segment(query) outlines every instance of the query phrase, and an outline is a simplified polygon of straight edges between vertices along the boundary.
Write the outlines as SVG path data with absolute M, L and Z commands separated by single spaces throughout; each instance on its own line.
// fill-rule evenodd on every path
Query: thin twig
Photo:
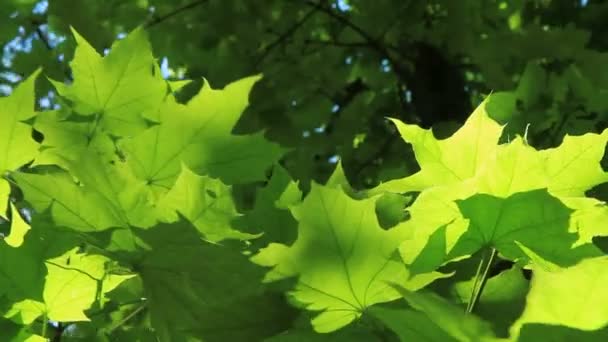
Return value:
M 370 46 L 374 48 L 377 52 L 389 61 L 399 78 L 405 80 L 405 73 L 395 59 L 390 54 L 386 45 L 378 39 L 375 38 L 365 30 L 351 21 L 346 17 L 334 12 L 331 8 L 311 0 L 306 0 L 305 4 L 321 11 L 330 17 L 353 30 L 369 43 Z
M 149 28 L 153 26 L 157 25 L 183 12 L 196 7 L 205 3 L 209 0 L 198 0 L 187 4 L 181 7 L 179 7 L 168 13 L 158 17 L 156 17 L 144 24 L 144 28 Z
M 312 7 L 325 13 L 329 16 L 355 31 L 363 38 L 380 51 L 384 54 L 386 54 L 386 50 L 383 45 L 379 42 L 363 29 L 353 23 L 345 17 L 334 12 L 328 7 L 324 6 L 319 3 L 309 0 L 304 3 Z
M 373 48 L 369 43 L 365 41 L 359 42 L 342 42 L 331 40 L 314 40 L 308 39 L 304 41 L 304 44 L 310 44 L 327 46 L 346 47 L 366 47 Z
M 35 30 L 36 34 L 40 40 L 50 52 L 53 48 L 48 39 L 44 34 L 41 29 L 40 25 L 34 23 L 35 27 Z
M 307 20 L 311 18 L 313 14 L 318 10 L 313 9 L 308 12 L 297 22 L 282 34 L 275 40 L 264 48 L 261 54 L 258 58 L 255 63 L 255 69 L 264 61 L 264 59 L 268 56 L 272 50 L 283 43 L 299 29 L 303 25 L 304 25 Z

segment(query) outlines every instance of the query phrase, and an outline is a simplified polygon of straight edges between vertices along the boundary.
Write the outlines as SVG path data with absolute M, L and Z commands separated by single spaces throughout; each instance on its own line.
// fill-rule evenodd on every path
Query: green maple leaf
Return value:
M 84 117 L 70 111 L 65 105 L 62 109 L 55 111 L 48 111 L 40 113 L 37 117 L 33 127 L 44 135 L 44 139 L 41 145 L 40 153 L 37 156 L 32 166 L 41 165 L 57 165 L 67 170 L 72 164 L 80 159 L 86 153 L 94 152 L 104 156 L 104 158 L 110 160 L 114 158 L 114 154 L 116 150 L 115 144 L 107 133 L 96 129 L 95 118 Z
M 137 28 L 124 39 L 113 44 L 110 52 L 107 56 L 103 57 L 83 38 L 73 29 L 74 36 L 78 45 L 74 54 L 74 58 L 70 64 L 74 80 L 69 86 L 57 81 L 52 82 L 60 95 L 72 102 L 72 109 L 80 115 L 94 116 L 95 123 L 101 128 L 119 136 L 129 136 L 138 132 L 147 127 L 142 114 L 157 110 L 167 91 L 167 86 L 157 69 L 156 64 L 144 31 Z
M 262 133 L 250 135 L 233 135 L 231 131 L 248 103 L 248 95 L 252 86 L 260 78 L 256 76 L 243 79 L 227 86 L 222 90 L 213 90 L 206 84 L 200 92 L 185 105 L 176 103 L 173 97 L 169 96 L 155 117 L 150 117 L 159 123 L 131 139 L 125 139 L 122 143 L 127 155 L 127 161 L 138 177 L 160 191 L 164 191 L 172 186 L 181 171 L 182 163 L 197 174 L 207 174 L 228 184 L 241 183 L 264 179 L 266 170 L 279 158 L 283 150 L 277 145 L 265 140 Z
M 271 242 L 276 242 L 288 244 L 296 240 L 296 222 L 288 207 L 301 201 L 302 194 L 296 183 L 292 181 L 285 169 L 278 165 L 274 166 L 272 176 L 265 187 L 257 191 L 254 206 L 251 210 L 245 211 L 242 216 L 238 218 L 235 224 L 243 230 L 256 234 L 263 233 L 260 237 L 251 241 L 254 248 L 258 249 L 267 245 Z
M 10 195 L 10 187 L 8 182 L 2 177 L 7 173 L 15 170 L 35 158 L 38 151 L 38 144 L 32 137 L 32 127 L 26 121 L 35 117 L 34 105 L 35 101 L 34 88 L 39 71 L 36 71 L 14 89 L 12 94 L 8 97 L 0 98 L 0 218 L 6 219 L 5 215 Z M 20 245 L 27 228 L 27 223 L 20 219 L 19 214 L 15 215 L 16 209 L 11 206 L 13 212 L 11 224 L 11 235 L 10 244 L 16 247 Z
M 455 201 L 461 199 L 465 199 L 475 194 L 475 183 L 471 180 L 447 186 L 441 186 L 430 188 L 420 193 L 416 200 L 407 210 L 411 216 L 410 220 L 402 223 L 411 233 L 411 237 L 400 246 L 400 253 L 406 263 L 411 265 L 411 272 L 425 272 L 443 263 L 447 252 L 452 249 L 467 227 L 466 221 L 462 220 L 462 215 L 458 206 Z M 425 257 L 418 257 L 423 253 Z
M 608 128 L 600 134 L 590 133 L 580 136 L 572 136 L 566 135 L 561 145 L 557 148 L 541 151 L 542 156 L 545 158 L 546 167 L 545 167 L 549 182 L 548 187 L 552 193 L 561 196 L 584 196 L 586 191 L 597 185 L 608 181 L 608 174 L 602 168 L 600 164 L 604 155 L 604 151 L 608 140 Z
M 512 336 L 517 336 L 521 328 L 527 324 L 540 324 L 555 325 L 587 331 L 595 331 L 606 327 L 608 323 L 608 297 L 603 289 L 608 277 L 606 270 L 608 266 L 608 257 L 604 256 L 582 260 L 581 262 L 573 266 L 565 268 L 560 268 L 550 264 L 537 255 L 530 255 L 533 261 L 532 268 L 534 276 L 531 283 L 531 288 L 527 297 L 527 304 L 521 316 L 511 328 Z
M 524 278 L 521 268 L 517 266 L 513 266 L 512 268 L 488 279 L 478 300 L 475 305 L 474 311 L 476 315 L 486 320 L 492 324 L 497 334 L 503 335 L 508 334 L 508 330 L 510 326 L 522 312 L 525 305 L 525 300 L 529 287 L 529 281 Z M 468 280 L 454 283 L 452 291 L 458 302 L 463 304 L 465 308 L 470 299 L 474 289 L 475 277 Z
M 413 316 L 410 312 L 402 310 L 398 311 L 383 309 L 372 309 L 372 313 L 383 321 L 397 333 L 403 342 L 409 341 L 412 336 L 425 341 L 459 341 L 463 342 L 484 341 L 497 341 L 489 324 L 475 316 L 466 314 L 465 311 L 442 298 L 430 292 L 415 292 L 396 285 L 399 292 L 411 307 L 425 314 L 424 316 L 414 316 L 414 320 L 406 320 Z M 420 332 L 420 328 L 427 328 L 432 330 Z M 446 334 L 449 338 L 445 339 Z
M 442 228 L 437 229 L 429 235 L 431 244 L 427 246 L 419 253 L 407 253 L 408 242 L 404 243 L 402 249 L 405 260 L 414 260 L 413 268 L 420 272 L 427 272 L 435 269 L 444 262 L 473 254 L 481 248 L 489 246 L 495 248 L 506 258 L 512 260 L 526 259 L 526 255 L 515 242 L 517 241 L 533 249 L 549 260 L 562 265 L 570 264 L 577 261 L 579 256 L 571 251 L 579 236 L 572 230 L 570 218 L 573 211 L 543 189 L 515 194 L 506 198 L 499 198 L 484 194 L 478 194 L 463 200 L 456 201 L 464 219 L 458 219 Z M 426 244 L 422 238 L 416 242 Z M 447 248 L 444 241 L 449 241 Z
M 76 183 L 72 176 L 62 171 L 44 174 L 17 173 L 13 176 L 24 193 L 26 199 L 36 211 L 41 212 L 49 208 L 54 221 L 59 225 L 82 231 L 97 231 L 115 227 L 127 227 L 131 225 L 145 227 L 153 225 L 156 221 L 156 210 L 153 205 L 154 200 L 143 182 L 134 178 L 127 166 L 120 162 L 107 162 L 100 159 L 95 152 L 84 153 L 82 158 L 73 163 L 69 163 L 71 171 L 79 179 Z
M 10 195 L 11 190 L 10 188 L 10 184 L 5 180 L 1 178 L 0 179 L 0 219 L 4 219 L 7 220 L 6 213 L 7 212 Z
M 177 221 L 177 211 L 190 221 L 203 235 L 207 240 L 215 242 L 225 239 L 249 239 L 255 237 L 255 235 L 240 232 L 231 228 L 231 223 L 238 215 L 233 201 L 231 188 L 220 181 L 206 176 L 199 176 L 184 167 L 174 186 L 160 202 L 159 206 L 168 210 L 167 217 L 172 221 Z
M 265 342 L 381 342 L 384 336 L 378 336 L 379 334 L 368 327 L 360 326 L 348 326 L 332 333 L 320 334 L 313 331 L 310 328 L 306 329 L 292 329 L 265 340 Z
M 259 264 L 274 267 L 266 276 L 266 282 L 293 276 L 299 276 L 296 287 L 292 292 L 292 296 L 309 310 L 321 312 L 311 321 L 317 332 L 330 332 L 348 324 L 359 317 L 370 305 L 398 299 L 398 293 L 386 284 L 388 280 L 399 282 L 415 290 L 442 276 L 436 273 L 426 274 L 411 278 L 403 263 L 393 257 L 397 247 L 407 236 L 408 232 L 398 228 L 386 231 L 380 227 L 375 214 L 375 198 L 357 201 L 345 194 L 341 188 L 325 187 L 313 184 L 311 191 L 302 203 L 291 210 L 299 223 L 298 238 L 291 247 L 275 243 L 271 244 L 254 257 L 253 261 Z
M 399 340 L 403 342 L 410 341 L 440 342 L 449 341 L 456 341 L 436 324 L 424 313 L 420 311 L 409 309 L 391 309 L 378 306 L 370 308 L 370 313 L 382 322 L 398 336 Z
M 51 320 L 59 322 L 89 321 L 84 311 L 90 308 L 96 300 L 102 301 L 102 295 L 112 290 L 123 281 L 129 279 L 131 275 L 116 275 L 106 274 L 105 265 L 111 260 L 98 255 L 91 256 L 77 253 L 77 248 L 61 256 L 45 261 L 47 272 L 44 282 L 44 288 L 42 294 L 42 301 L 31 299 L 27 299 L 14 303 L 7 315 L 11 316 L 18 313 L 22 322 L 28 324 L 40 316 L 44 316 Z
M 0 331 L 2 331 L 2 335 L 4 340 L 8 342 L 45 342 L 48 340 L 41 336 L 33 334 L 31 330 L 27 327 L 22 326 L 14 323 L 9 320 L 4 319 L 0 319 Z
M 8 309 L 3 315 L 18 323 L 29 324 L 42 315 L 56 321 L 71 321 L 88 320 L 83 312 L 102 296 L 131 276 L 106 274 L 106 265 L 111 261 L 104 256 L 78 253 L 77 242 L 73 236 L 57 230 L 43 216 L 36 216 L 32 224 L 32 230 L 26 237 L 23 245 L 18 248 L 10 247 L 3 243 L 0 246 L 0 254 L 2 258 L 0 265 L 1 282 L 0 293 L 8 299 Z
M 377 187 L 375 191 L 390 191 L 395 192 L 420 191 L 434 186 L 451 184 L 463 181 L 476 175 L 487 159 L 494 155 L 503 127 L 490 118 L 486 112 L 485 107 L 489 99 L 485 99 L 477 108 L 462 127 L 449 138 L 442 140 L 437 140 L 431 130 L 422 129 L 416 125 L 408 125 L 397 120 L 393 120 L 403 139 L 412 145 L 417 160 L 421 168 L 419 172 L 406 178 L 387 182 Z
M 603 342 L 608 340 L 608 328 L 590 331 L 571 328 L 564 326 L 545 324 L 524 324 L 521 329 L 517 338 L 517 341 L 524 342 L 534 342 L 538 341 L 557 342 L 581 341 L 590 342 Z
M 541 153 L 530 146 L 521 137 L 517 137 L 508 144 L 498 146 L 495 155 L 488 159 L 482 172 L 475 177 L 477 192 L 489 194 L 500 197 L 507 197 L 516 193 L 545 188 L 549 187 L 549 182 L 550 178 L 547 174 L 546 169 L 546 160 Z
M 171 224 L 161 224 L 145 230 L 135 229 L 114 235 L 114 246 L 122 246 L 116 254 L 121 261 L 132 266 L 141 276 L 153 327 L 160 341 L 172 341 L 189 336 L 201 337 L 206 341 L 255 340 L 272 335 L 286 328 L 291 320 L 292 314 L 281 299 L 264 293 L 261 284 L 263 270 L 249 261 L 246 256 L 231 247 L 210 243 L 200 239 L 200 234 L 194 226 L 186 221 L 182 220 Z
M 9 318 L 15 322 L 29 324 L 40 315 L 40 305 L 36 305 L 32 313 L 25 309 L 23 303 L 32 303 L 39 304 L 43 301 L 42 296 L 46 271 L 44 264 L 45 254 L 43 245 L 36 229 L 26 236 L 24 244 L 18 248 L 10 246 L 3 242 L 0 242 L 0 295 L 4 296 L 8 303 L 3 309 L 8 309 L 4 312 L 4 317 Z
M 590 133 L 580 136 L 566 136 L 561 144 L 556 148 L 538 151 L 528 145 L 523 138 L 518 137 L 508 144 L 499 146 L 494 157 L 487 160 L 483 171 L 475 177 L 478 184 L 478 191 L 503 197 L 519 192 L 544 188 L 548 188 L 549 192 L 556 196 L 565 197 L 582 197 L 586 191 L 597 185 L 608 181 L 608 174 L 604 172 L 600 164 L 608 138 L 608 129 L 601 134 Z
M 442 263 L 444 254 L 451 251 L 459 237 L 469 228 L 459 220 L 463 217 L 460 209 L 454 201 L 463 200 L 477 193 L 485 194 L 506 198 L 525 191 L 547 189 L 553 196 L 557 196 L 571 210 L 571 227 L 576 227 L 580 234 L 580 243 L 589 243 L 593 235 L 604 235 L 606 230 L 593 223 L 593 218 L 602 215 L 602 208 L 581 197 L 564 197 L 568 196 L 581 196 L 585 191 L 605 180 L 605 173 L 599 165 L 608 133 L 602 135 L 592 134 L 574 137 L 568 136 L 558 148 L 538 151 L 528 145 L 524 139 L 518 137 L 508 144 L 498 146 L 492 156 L 488 157 L 479 172 L 473 177 L 458 183 L 435 187 L 424 190 L 408 210 L 412 218 L 407 224 L 413 229 L 413 240 L 402 247 L 402 254 L 407 263 L 412 263 L 418 258 L 412 270 L 428 270 Z M 417 258 L 424 248 L 425 257 Z M 574 176 L 578 174 L 588 175 L 590 178 Z M 568 257 L 564 256 L 559 263 L 564 263 Z M 578 258 L 571 255 L 570 263 Z M 573 235 L 564 241 L 572 241 Z M 522 215 L 527 214 L 522 209 Z M 488 243 L 484 238 L 479 238 Z
M 556 198 L 552 196 L 545 190 L 536 190 L 528 192 L 515 194 L 505 199 L 484 195 L 476 195 L 468 199 L 457 202 L 464 218 L 469 220 L 467 231 L 459 240 L 452 253 L 459 255 L 460 253 L 473 252 L 479 248 L 490 245 L 494 247 L 504 256 L 512 260 L 516 260 L 524 256 L 518 246 L 513 243 L 517 241 L 539 252 L 549 260 L 563 264 L 569 262 L 567 254 L 578 237 L 570 228 L 570 216 L 573 211 Z
M 0 172 L 3 176 L 5 172 L 14 170 L 34 159 L 38 149 L 38 144 L 32 137 L 32 126 L 24 122 L 35 117 L 36 113 L 34 110 L 35 98 L 34 91 L 35 81 L 40 71 L 36 71 L 14 89 L 12 94 L 8 97 L 0 98 Z
M 22 218 L 20 213 L 13 203 L 9 204 L 11 211 L 11 230 L 8 236 L 5 237 L 4 240 L 8 245 L 15 247 L 19 247 L 23 243 L 24 237 L 30 229 L 29 224 Z
M 110 263 L 110 259 L 99 255 L 88 255 L 77 252 L 78 247 L 62 255 L 45 261 L 47 272 L 43 294 L 44 304 L 44 314 L 51 320 L 59 322 L 88 321 L 90 319 L 83 313 L 97 300 L 101 300 L 101 296 L 115 288 L 134 275 L 123 275 L 109 274 L 105 267 Z

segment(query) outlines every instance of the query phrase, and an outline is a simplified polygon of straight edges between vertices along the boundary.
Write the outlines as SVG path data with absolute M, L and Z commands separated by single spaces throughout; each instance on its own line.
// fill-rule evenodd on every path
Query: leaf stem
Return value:
M 48 322 L 48 317 L 46 313 L 45 313 L 43 317 L 42 328 L 41 335 L 43 338 L 47 338 L 46 337 Z
M 466 309 L 467 314 L 473 313 L 472 312 L 482 293 L 484 287 L 487 281 L 488 274 L 493 262 L 496 255 L 496 248 L 490 248 L 485 251 L 481 259 L 476 272 L 475 279 L 471 296 Z

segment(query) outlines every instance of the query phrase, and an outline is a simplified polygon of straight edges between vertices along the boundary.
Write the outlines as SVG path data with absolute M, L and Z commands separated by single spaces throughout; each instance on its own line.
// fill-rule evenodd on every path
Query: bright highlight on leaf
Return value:
M 557 325 L 589 331 L 603 329 L 608 323 L 608 298 L 602 289 L 608 277 L 606 270 L 608 259 L 604 257 L 585 259 L 575 266 L 558 270 L 548 271 L 541 267 L 533 266 L 534 276 L 527 298 L 527 304 L 523 313 L 512 328 L 512 333 L 517 336 L 519 327 L 525 324 L 538 323 Z
M 412 145 L 418 162 L 421 167 L 421 171 L 409 177 L 399 180 L 392 181 L 381 185 L 378 189 L 396 192 L 419 191 L 435 186 L 452 184 L 463 181 L 474 176 L 479 172 L 486 161 L 493 156 L 497 148 L 497 144 L 502 132 L 502 127 L 488 116 L 486 112 L 487 98 L 477 108 L 462 127 L 452 136 L 444 140 L 437 140 L 433 135 L 433 131 L 423 129 L 415 125 L 409 125 L 397 120 L 392 120 L 397 127 L 399 132 L 404 140 Z

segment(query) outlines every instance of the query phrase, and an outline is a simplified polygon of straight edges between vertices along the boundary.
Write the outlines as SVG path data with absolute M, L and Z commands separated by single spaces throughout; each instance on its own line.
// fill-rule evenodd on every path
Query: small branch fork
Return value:
M 189 3 L 177 8 L 170 12 L 160 16 L 151 19 L 151 20 L 144 24 L 144 28 L 149 28 L 157 25 L 181 13 L 194 8 L 208 2 L 208 0 L 198 0 Z
M 284 42 L 291 36 L 302 26 L 314 15 L 317 10 L 313 9 L 308 12 L 297 22 L 282 34 L 274 41 L 265 47 L 255 63 L 255 67 L 257 68 L 269 54 L 273 49 L 277 47 Z

